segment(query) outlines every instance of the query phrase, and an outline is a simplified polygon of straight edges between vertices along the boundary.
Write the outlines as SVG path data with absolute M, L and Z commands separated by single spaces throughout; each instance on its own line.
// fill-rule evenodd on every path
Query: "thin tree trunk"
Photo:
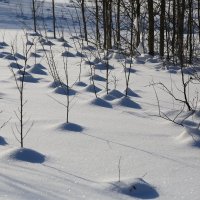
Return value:
M 21 148 L 25 147 L 24 146 L 23 141 L 23 103 L 24 105 L 23 98 L 23 82 L 24 80 L 22 80 L 22 87 L 20 93 L 20 140 Z M 22 78 L 24 79 L 24 77 Z
M 176 19 L 176 0 L 173 0 L 173 26 L 172 41 L 172 49 L 173 63 L 175 63 L 175 50 L 176 36 L 176 24 L 177 26 Z
M 105 1 L 103 1 L 103 24 L 104 38 L 104 42 L 103 46 L 105 50 L 107 47 L 107 20 L 106 16 L 107 12 L 106 9 L 107 11 L 107 2 Z
M 149 33 L 148 40 L 149 54 L 153 56 L 154 56 L 154 20 L 153 5 L 153 0 L 148 0 L 148 6 L 149 22 Z
M 32 0 L 33 11 L 33 15 L 34 27 L 34 32 L 38 31 L 37 30 L 36 23 L 36 11 L 35 4 L 35 0 Z
M 164 54 L 164 38 L 165 22 L 165 0 L 161 0 L 161 8 L 160 23 L 160 57 L 163 58 Z
M 108 24 L 107 31 L 108 31 L 107 34 L 108 34 L 107 41 L 107 49 L 111 49 L 112 47 L 112 0 L 110 0 L 108 1 L 107 12 L 107 16 L 108 22 L 107 26 Z
M 95 0 L 95 7 L 96 11 L 95 15 L 96 19 L 96 37 L 97 45 L 101 46 L 100 45 L 100 39 L 99 24 L 99 11 L 98 0 Z
M 120 29 L 120 15 L 121 11 L 120 13 L 121 4 L 121 0 L 117 0 L 117 19 L 116 30 L 117 34 L 116 32 L 117 38 L 117 48 L 121 47 L 120 46 L 120 34 L 121 36 Z
M 193 56 L 193 45 L 192 41 L 193 33 L 193 18 L 192 20 L 193 12 L 193 1 L 191 0 L 189 0 L 189 13 L 188 22 L 188 26 L 189 32 L 188 30 L 189 38 L 188 42 L 189 44 L 188 43 L 189 51 L 189 63 L 192 64 Z
M 198 17 L 199 31 L 199 43 L 200 41 L 200 0 L 198 0 Z
M 137 34 L 136 38 L 137 36 L 136 43 L 136 47 L 138 47 L 140 43 L 140 6 L 141 8 L 140 4 L 140 0 L 136 0 L 137 5 L 136 9 L 137 21 Z
M 84 37 L 85 41 L 88 41 L 87 27 L 85 13 L 85 0 L 81 0 L 81 5 L 82 17 L 83 23 L 84 33 Z
M 52 0 L 52 7 L 53 21 L 53 27 L 54 39 L 56 39 L 56 23 L 55 10 L 55 4 L 54 0 Z

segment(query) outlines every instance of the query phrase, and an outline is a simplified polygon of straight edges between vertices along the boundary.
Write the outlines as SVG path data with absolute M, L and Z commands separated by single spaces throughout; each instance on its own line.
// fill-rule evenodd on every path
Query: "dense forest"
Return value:
M 71 1 L 76 8 L 81 10 L 81 17 L 77 12 L 77 15 L 81 28 L 80 32 L 85 41 L 92 42 L 101 48 L 109 50 L 113 48 L 118 49 L 126 54 L 133 55 L 143 52 L 148 53 L 153 56 L 155 55 L 159 55 L 161 59 L 171 62 L 175 64 L 180 63 L 181 65 L 194 63 L 198 59 L 198 54 L 200 38 L 200 0 L 167 0 L 155 1 L 151 0 L 147 1 L 141 0 L 111 0 L 103 1 L 97 0 L 89 1 L 81 0 L 75 1 Z M 33 7 L 34 29 L 36 32 L 37 28 L 37 10 L 35 0 L 33 0 Z M 54 0 L 52 0 L 52 11 L 54 32 L 56 32 L 56 22 L 55 4 Z M 56 38 L 56 33 L 54 35 Z

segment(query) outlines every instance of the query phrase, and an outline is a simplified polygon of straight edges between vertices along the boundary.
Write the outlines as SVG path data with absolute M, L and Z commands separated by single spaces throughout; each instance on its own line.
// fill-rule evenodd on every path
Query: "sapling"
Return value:
M 82 38 L 81 37 L 81 41 L 78 39 L 77 39 L 78 44 L 81 49 L 81 54 L 83 54 L 83 52 L 84 52 L 84 56 L 81 56 L 80 66 L 79 71 L 79 82 L 81 78 L 82 64 L 83 60 L 87 62 L 89 64 L 90 70 L 90 75 L 91 79 L 90 80 L 94 90 L 94 94 L 97 99 L 98 95 L 97 97 L 97 91 L 96 89 L 94 77 L 95 73 L 95 69 L 94 64 L 91 60 L 91 58 L 93 55 L 92 51 L 88 51 L 90 52 L 89 56 L 86 51 L 84 51 L 83 51 L 84 47 L 84 42 Z M 74 38 L 72 34 L 71 28 L 70 27 L 68 23 L 67 24 L 69 31 L 70 35 L 71 33 L 71 37 L 73 41 L 75 49 L 78 51 L 78 48 Z M 73 26 L 73 29 L 75 33 L 77 38 L 78 38 L 78 35 L 77 31 L 76 30 L 75 26 Z M 71 12 L 69 11 L 71 17 L 73 22 L 74 22 L 74 18 Z M 77 13 L 77 17 L 79 20 L 79 17 Z
M 55 87 L 61 87 L 66 98 L 66 102 L 63 103 L 55 98 L 51 96 L 50 97 L 58 103 L 66 108 L 66 123 L 69 123 L 69 119 L 70 103 L 71 103 L 70 98 L 70 90 L 73 88 L 69 86 L 69 80 L 68 65 L 68 61 L 67 54 L 65 57 L 65 53 L 68 54 L 65 52 L 69 52 L 69 48 L 68 47 L 68 51 L 65 47 L 64 50 L 62 54 L 62 66 L 64 73 L 64 78 L 62 78 L 61 74 L 60 74 L 56 63 L 55 56 L 53 50 L 53 49 L 50 45 L 50 49 L 48 53 L 44 48 L 44 45 L 41 43 L 45 53 L 45 57 L 47 61 L 48 66 L 50 71 L 50 75 L 51 75 L 54 81 Z
M 17 111 L 14 112 L 19 122 L 19 124 L 15 123 L 15 132 L 13 128 L 12 128 L 14 136 L 20 144 L 21 148 L 25 147 L 24 146 L 24 138 L 26 137 L 33 125 L 33 121 L 30 126 L 25 130 L 25 126 L 29 121 L 29 119 L 25 119 L 25 112 L 24 108 L 27 102 L 24 95 L 25 89 L 25 81 L 27 74 L 27 69 L 29 56 L 28 56 L 31 51 L 33 45 L 28 45 L 27 40 L 28 42 L 28 34 L 25 34 L 25 40 L 22 39 L 23 47 L 24 65 L 22 69 L 21 66 L 18 62 L 17 58 L 15 56 L 16 54 L 15 49 L 16 43 L 14 43 L 18 41 L 14 41 L 11 46 L 11 50 L 13 55 L 15 59 L 16 66 L 18 66 L 18 71 L 16 72 L 10 65 L 10 69 L 13 75 L 19 96 L 20 104 L 17 110 Z M 16 131 L 19 135 L 19 138 L 15 133 Z M 34 41 L 33 39 L 33 41 L 32 44 Z

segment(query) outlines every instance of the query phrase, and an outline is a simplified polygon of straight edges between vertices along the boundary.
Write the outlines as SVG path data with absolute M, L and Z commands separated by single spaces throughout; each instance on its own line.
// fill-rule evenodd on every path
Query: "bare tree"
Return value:
M 16 116 L 19 122 L 19 125 L 15 124 L 15 132 L 13 128 L 13 133 L 18 142 L 20 143 L 22 149 L 24 146 L 24 138 L 26 137 L 30 130 L 33 125 L 33 121 L 30 126 L 25 130 L 25 126 L 29 121 L 29 119 L 25 119 L 25 106 L 27 102 L 24 95 L 25 89 L 25 83 L 27 76 L 27 72 L 26 72 L 28 64 L 29 52 L 30 54 L 33 44 L 33 42 L 29 43 L 31 44 L 29 46 L 28 40 L 29 42 L 27 33 L 25 33 L 25 40 L 22 41 L 23 45 L 23 52 L 24 62 L 24 66 L 22 66 L 19 64 L 15 55 L 16 55 L 15 48 L 17 44 L 14 42 L 18 42 L 16 41 L 15 40 L 11 46 L 12 53 L 15 59 L 16 67 L 17 65 L 18 70 L 17 72 L 14 70 L 12 66 L 10 66 L 10 69 L 13 75 L 17 89 L 19 93 L 19 97 L 20 103 L 19 107 L 15 113 Z M 19 137 L 14 133 L 16 132 L 21 136 Z

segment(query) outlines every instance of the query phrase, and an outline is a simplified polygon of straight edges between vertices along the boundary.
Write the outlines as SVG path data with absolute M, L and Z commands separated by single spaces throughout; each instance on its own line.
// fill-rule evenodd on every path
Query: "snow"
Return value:
M 48 32 L 48 40 L 44 41 L 45 47 L 38 44 L 28 58 L 28 68 L 25 76 L 24 97 L 27 101 L 25 107 L 26 131 L 33 122 L 33 127 L 24 139 L 24 148 L 21 148 L 16 138 L 18 134 L 15 129 L 18 120 L 15 114 L 18 110 L 20 100 L 14 77 L 10 70 L 11 67 L 16 73 L 19 81 L 24 68 L 23 45 L 21 37 L 25 38 L 22 27 L 27 26 L 21 23 L 23 18 L 30 27 L 32 24 L 30 16 L 30 0 L 21 0 L 24 10 L 24 16 L 16 17 L 15 10 L 18 1 L 0 1 L 1 32 L 4 37 L 0 37 L 0 111 L 0 126 L 9 119 L 9 123 L 0 130 L 0 200 L 67 200 L 112 200 L 146 199 L 179 200 L 199 200 L 200 192 L 200 161 L 199 157 L 200 137 L 199 125 L 200 119 L 199 110 L 184 121 L 184 127 L 175 124 L 158 117 L 158 111 L 157 100 L 153 88 L 149 86 L 152 80 L 161 82 L 171 87 L 171 80 L 179 87 L 181 78 L 179 69 L 163 69 L 161 61 L 157 58 L 152 58 L 144 53 L 133 60 L 128 93 L 128 97 L 125 97 L 125 86 L 124 69 L 121 63 L 126 58 L 118 53 L 113 53 L 109 58 L 109 91 L 106 95 L 106 64 L 97 58 L 90 55 L 90 51 L 95 51 L 94 46 L 86 45 L 81 49 L 75 44 L 69 31 L 65 30 L 65 49 L 62 45 L 64 40 L 52 39 L 52 33 Z M 55 56 L 55 61 L 64 86 L 67 85 L 64 75 L 63 57 L 67 56 L 70 93 L 70 102 L 69 123 L 66 125 L 66 91 L 51 77 L 43 47 L 49 52 L 51 47 Z M 157 90 L 161 106 L 168 116 L 176 116 L 180 105 L 162 90 Z M 11 45 L 18 35 L 17 51 L 14 57 L 11 53 Z M 31 43 L 34 37 L 42 37 L 38 35 L 34 35 L 30 29 L 28 37 Z M 81 80 L 78 81 L 80 62 L 83 58 Z M 178 123 L 189 114 L 185 112 L 176 119 Z M 97 93 L 97 99 L 94 93 L 94 88 L 91 82 L 93 76 Z M 95 64 L 95 75 L 91 73 L 90 63 Z M 62 8 L 63 0 L 58 0 L 57 9 Z M 176 95 L 181 96 L 182 92 L 175 90 Z M 88 60 L 80 55 L 91 56 Z M 119 183 L 119 162 L 120 158 L 120 179 Z M 118 78 L 115 85 L 113 77 Z M 40 56 L 34 56 L 36 52 Z

